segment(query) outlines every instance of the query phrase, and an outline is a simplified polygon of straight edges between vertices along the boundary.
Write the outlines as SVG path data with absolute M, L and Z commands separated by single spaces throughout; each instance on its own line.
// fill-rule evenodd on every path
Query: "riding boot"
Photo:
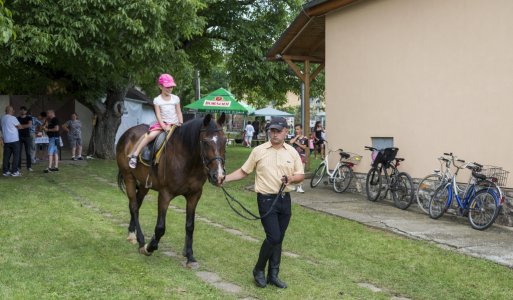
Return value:
M 269 259 L 269 265 L 267 283 L 274 285 L 279 288 L 287 288 L 287 284 L 281 280 L 280 280 L 278 276 L 281 260 L 282 244 L 280 243 L 274 247 L 274 249 Z
M 266 238 L 262 244 L 260 251 L 258 260 L 253 270 L 253 274 L 255 282 L 258 287 L 262 287 L 262 288 L 266 286 L 265 272 L 265 268 L 268 260 L 275 247 L 269 243 Z

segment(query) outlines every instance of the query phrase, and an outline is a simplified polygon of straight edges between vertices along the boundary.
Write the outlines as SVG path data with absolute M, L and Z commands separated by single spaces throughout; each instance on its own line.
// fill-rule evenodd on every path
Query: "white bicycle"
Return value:
M 339 193 L 346 191 L 349 186 L 354 175 L 353 172 L 353 167 L 360 162 L 362 157 L 360 155 L 344 151 L 340 149 L 334 151 L 329 149 L 326 140 L 324 143 L 325 147 L 328 151 L 324 159 L 315 171 L 313 177 L 311 178 L 310 185 L 313 188 L 317 187 L 325 175 L 328 175 L 328 183 L 332 184 L 335 191 Z M 329 163 L 329 155 L 334 152 L 338 152 L 340 156 L 340 159 L 333 170 L 330 170 Z

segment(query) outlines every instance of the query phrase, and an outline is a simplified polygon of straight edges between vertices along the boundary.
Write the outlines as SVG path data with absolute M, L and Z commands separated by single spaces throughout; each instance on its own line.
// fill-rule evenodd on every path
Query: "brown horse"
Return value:
M 192 267 L 198 266 L 192 250 L 195 213 L 196 207 L 202 194 L 203 186 L 207 178 L 212 184 L 220 186 L 225 177 L 224 163 L 226 139 L 222 128 L 225 118 L 224 112 L 216 122 L 212 119 L 211 115 L 191 120 L 176 128 L 171 137 L 166 143 L 158 165 L 149 167 L 139 162 L 136 169 L 131 169 L 128 164 L 128 157 L 140 137 L 148 131 L 148 125 L 139 125 L 131 128 L 124 133 L 119 140 L 116 149 L 116 157 L 119 170 L 118 175 L 118 184 L 121 190 L 125 190 L 129 200 L 130 219 L 128 240 L 132 243 L 138 242 L 140 254 L 150 255 L 158 248 L 158 244 L 165 231 L 167 210 L 171 200 L 178 195 L 183 195 L 186 199 L 186 222 L 185 229 L 186 233 L 183 254 L 187 259 L 187 266 Z M 139 221 L 139 210 L 147 193 L 151 189 L 158 191 L 158 216 L 154 234 L 150 242 L 146 245 Z

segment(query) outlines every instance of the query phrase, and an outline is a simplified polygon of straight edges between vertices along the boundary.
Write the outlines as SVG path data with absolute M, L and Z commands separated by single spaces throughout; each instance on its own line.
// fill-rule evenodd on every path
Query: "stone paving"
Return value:
M 294 193 L 292 198 L 294 202 L 304 207 L 338 216 L 370 226 L 390 231 L 411 238 L 429 241 L 446 248 L 472 256 L 487 259 L 508 267 L 513 267 L 513 228 L 494 224 L 486 230 L 482 231 L 475 230 L 470 227 L 466 218 L 448 214 L 437 220 L 432 219 L 413 204 L 408 210 L 402 210 L 395 208 L 390 200 L 381 200 L 377 202 L 368 201 L 363 195 L 355 193 L 335 193 L 331 187 L 322 183 L 315 189 L 310 189 L 308 179 L 303 186 L 305 194 Z

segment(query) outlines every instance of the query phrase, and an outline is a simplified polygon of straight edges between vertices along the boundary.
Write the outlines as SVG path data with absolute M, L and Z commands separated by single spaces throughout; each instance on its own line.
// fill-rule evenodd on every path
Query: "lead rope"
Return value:
M 250 211 L 241 203 L 231 195 L 227 192 L 223 185 L 222 187 L 221 187 L 224 193 L 225 197 L 226 200 L 231 209 L 238 215 L 243 218 L 247 220 L 252 220 L 250 221 L 262 219 L 269 215 L 272 211 L 279 197 L 282 196 L 284 190 L 286 186 L 286 183 L 282 183 L 282 184 L 277 195 L 273 201 L 270 208 L 269 209 L 263 216 L 259 217 L 254 214 Z M 239 212 L 230 202 L 230 200 L 231 200 L 236 203 L 247 213 L 253 217 L 251 218 L 246 216 Z

